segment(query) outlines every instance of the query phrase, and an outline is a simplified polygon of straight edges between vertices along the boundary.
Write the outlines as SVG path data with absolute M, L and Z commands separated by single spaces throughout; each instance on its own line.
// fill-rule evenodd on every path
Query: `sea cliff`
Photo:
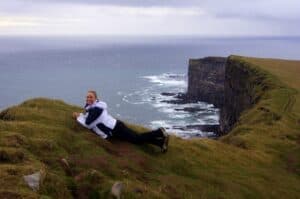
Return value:
M 238 120 L 242 112 L 250 108 L 257 103 L 266 90 L 270 89 L 271 85 L 267 80 L 266 75 L 263 71 L 259 70 L 255 67 L 250 65 L 250 63 L 244 61 L 234 56 L 230 56 L 227 60 L 225 69 L 224 92 L 224 102 L 221 108 L 220 121 L 220 131 L 224 134 L 228 133 L 233 127 Z
M 226 58 L 220 57 L 208 57 L 201 59 L 189 59 L 188 76 L 188 88 L 186 96 L 189 100 L 194 101 L 203 101 L 214 104 L 217 107 L 222 107 L 224 100 L 224 86 L 225 70 Z
M 189 59 L 188 78 L 188 90 L 184 97 L 191 101 L 202 101 L 213 104 L 220 109 L 220 120 L 219 130 L 217 130 L 218 134 L 224 135 L 231 131 L 238 121 L 242 113 L 249 109 L 258 103 L 262 96 L 266 94 L 270 89 L 275 88 L 274 81 L 270 81 L 268 77 L 268 73 L 261 68 L 244 60 L 247 59 L 237 56 L 229 56 L 228 58 L 216 57 L 207 57 L 200 59 Z

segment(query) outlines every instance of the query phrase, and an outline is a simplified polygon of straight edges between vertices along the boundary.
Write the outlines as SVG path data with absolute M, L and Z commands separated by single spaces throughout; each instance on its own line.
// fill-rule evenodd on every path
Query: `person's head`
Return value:
M 98 99 L 96 91 L 91 90 L 87 92 L 86 100 L 86 104 L 91 105 L 92 104 Z

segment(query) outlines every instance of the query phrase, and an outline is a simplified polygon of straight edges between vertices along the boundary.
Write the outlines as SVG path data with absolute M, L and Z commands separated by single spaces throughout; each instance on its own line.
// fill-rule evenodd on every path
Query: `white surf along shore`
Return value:
M 185 138 L 198 137 L 211 137 L 215 136 L 215 132 L 204 132 L 198 129 L 197 125 L 219 125 L 219 109 L 215 108 L 214 105 L 203 102 L 180 104 L 169 103 L 170 100 L 176 100 L 175 94 L 186 92 L 187 86 L 187 75 L 185 74 L 164 73 L 159 75 L 141 76 L 145 81 L 149 82 L 149 86 L 140 89 L 128 94 L 123 97 L 123 101 L 127 103 L 139 105 L 143 104 L 147 104 L 151 106 L 159 112 L 163 113 L 164 117 L 162 119 L 149 121 L 149 127 L 153 128 L 157 128 L 162 126 L 166 128 L 168 132 L 173 133 L 178 136 Z

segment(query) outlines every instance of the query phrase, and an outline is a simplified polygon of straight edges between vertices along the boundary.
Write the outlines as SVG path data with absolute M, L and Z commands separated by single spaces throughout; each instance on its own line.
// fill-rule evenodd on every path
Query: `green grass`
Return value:
M 68 105 L 62 101 L 39 98 L 26 101 L 20 105 L 8 108 L 0 113 L 0 198 L 108 198 L 111 185 L 116 181 L 122 181 L 125 185 L 124 198 L 265 198 L 300 198 L 300 139 L 299 96 L 300 82 L 299 78 L 300 62 L 280 60 L 250 58 L 231 56 L 234 61 L 244 63 L 247 70 L 256 70 L 265 79 L 259 84 L 268 84 L 268 89 L 263 92 L 261 98 L 255 106 L 243 113 L 236 127 L 227 135 L 218 140 L 202 139 L 185 140 L 171 136 L 168 154 L 161 154 L 159 149 L 149 145 L 138 146 L 116 140 L 109 142 L 100 138 L 79 126 L 71 117 L 72 111 L 80 111 L 79 107 Z M 41 170 L 47 173 L 39 192 L 32 191 L 24 182 L 22 176 Z M 66 170 L 60 163 L 60 158 L 66 158 L 70 164 L 70 170 Z M 129 125 L 140 132 L 146 131 L 142 126 Z

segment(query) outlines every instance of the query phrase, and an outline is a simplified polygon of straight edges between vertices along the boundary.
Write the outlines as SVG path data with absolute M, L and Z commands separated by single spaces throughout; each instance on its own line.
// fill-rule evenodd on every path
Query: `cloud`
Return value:
M 18 33 L 22 25 L 24 25 L 24 30 L 23 33 L 30 33 L 29 23 L 32 27 L 31 33 L 35 34 L 97 34 L 123 34 L 127 35 L 132 34 L 153 34 L 157 35 L 162 34 L 175 34 L 178 32 L 182 32 L 180 29 L 182 23 L 186 23 L 188 19 L 193 20 L 194 17 L 205 16 L 206 13 L 202 10 L 197 8 L 158 7 L 132 7 L 128 6 L 94 5 L 58 4 L 50 4 L 44 8 L 39 5 L 32 6 L 30 11 L 26 10 L 18 13 L 18 15 L 11 14 L 7 14 L 3 17 L 2 15 L 2 21 L 10 21 L 10 25 L 7 29 L 2 31 L 6 34 Z M 29 25 L 25 27 L 25 23 Z
M 0 27 L 19 27 L 34 26 L 38 26 L 39 24 L 40 23 L 36 23 L 36 21 L 30 18 L 26 18 L 12 17 L 0 17 Z
M 115 6 L 101 6 L 100 9 L 109 13 L 119 15 L 131 15 L 139 17 L 140 16 L 149 16 L 158 17 L 173 16 L 196 16 L 205 15 L 205 13 L 203 10 L 195 8 L 182 8 L 162 7 L 135 7 L 121 6 L 123 7 Z
M 251 1 L 231 0 L 223 1 L 209 0 L 144 0 L 43 0 L 10 0 L 10 1 L 0 1 L 0 30 L 2 34 L 99 34 L 168 35 L 214 35 L 218 36 L 231 35 L 300 35 L 300 1 L 292 0 L 281 1 L 277 0 L 255 0 Z
M 172 7 L 189 7 L 197 5 L 202 1 L 196 0 L 146 0 L 21 0 L 19 1 L 23 1 L 35 3 L 63 3 L 78 4 L 82 4 L 103 5 L 120 6 L 141 7 L 150 7 L 154 6 L 165 7 L 163 6 Z M 204 0 L 205 3 L 206 0 Z
M 242 19 L 265 20 L 287 20 L 285 21 L 292 20 L 300 20 L 300 11 L 299 13 L 300 5 L 300 1 L 292 0 L 283 1 L 275 0 L 261 0 L 259 1 L 246 1 L 242 3 L 240 2 L 233 4 L 226 4 L 222 9 L 219 7 L 212 7 L 208 8 L 211 12 L 215 14 L 216 17 L 221 18 L 238 18 Z

